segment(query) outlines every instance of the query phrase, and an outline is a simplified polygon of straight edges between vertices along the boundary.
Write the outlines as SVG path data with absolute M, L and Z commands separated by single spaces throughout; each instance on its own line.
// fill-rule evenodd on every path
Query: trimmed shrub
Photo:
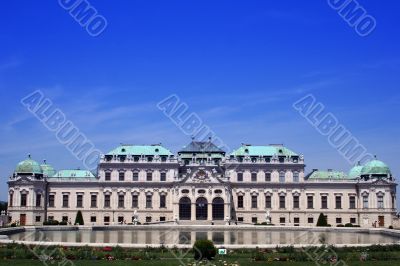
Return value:
M 353 227 L 353 224 L 351 223 L 347 223 L 346 222 L 345 227 Z
M 319 216 L 317 223 L 317 226 L 322 226 L 320 227 L 324 226 L 324 227 L 328 226 L 327 220 L 324 214 L 322 212 Z
M 208 240 L 197 240 L 194 244 L 193 248 L 194 252 L 194 259 L 197 260 L 204 260 L 202 259 L 212 260 L 216 255 L 216 249 L 212 241 Z
M 75 221 L 75 225 L 84 225 L 84 221 L 83 219 L 82 212 L 79 210 L 77 213 Z

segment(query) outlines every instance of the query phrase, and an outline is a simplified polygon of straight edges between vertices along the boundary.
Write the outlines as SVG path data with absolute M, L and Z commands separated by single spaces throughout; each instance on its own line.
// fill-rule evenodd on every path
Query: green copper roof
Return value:
M 349 179 L 349 178 L 345 173 L 337 171 L 315 171 L 310 175 L 308 179 L 325 179 L 330 180 L 328 179 L 336 180 L 340 180 Z
M 295 156 L 299 155 L 297 154 L 291 150 L 281 145 L 258 146 L 244 145 L 243 145 L 243 146 L 231 153 L 231 155 L 236 156 L 247 156 L 245 155 L 254 156 L 271 156 L 275 155 L 280 156 Z
M 18 163 L 15 170 L 16 173 L 27 173 L 38 174 L 42 174 L 42 170 L 40 164 L 35 161 L 31 159 L 30 154 L 27 159 Z
M 361 171 L 361 175 L 369 175 L 373 174 L 380 175 L 390 175 L 391 173 L 390 169 L 384 162 L 377 160 L 373 160 L 364 165 L 364 166 Z
M 42 169 L 43 175 L 50 177 L 51 177 L 56 174 L 56 172 L 54 168 L 50 165 L 46 163 L 46 161 L 41 165 L 40 165 Z
M 80 179 L 78 178 L 85 179 L 90 178 L 95 178 L 95 176 L 90 171 L 84 170 L 60 170 L 51 178 L 75 178 Z
M 354 179 L 358 177 L 360 177 L 363 166 L 359 164 L 358 164 L 352 168 L 349 172 L 349 178 L 354 178 Z
M 129 155 L 127 154 L 134 155 L 153 155 L 168 156 L 173 155 L 169 150 L 160 145 L 122 145 L 105 154 L 108 155 Z

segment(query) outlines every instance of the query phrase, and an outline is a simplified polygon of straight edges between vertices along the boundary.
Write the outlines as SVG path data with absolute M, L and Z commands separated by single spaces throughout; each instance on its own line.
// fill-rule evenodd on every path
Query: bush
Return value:
M 393 229 L 393 226 L 391 225 L 387 228 L 389 229 Z
M 344 227 L 344 225 L 342 224 L 338 224 L 337 227 Z
M 194 244 L 193 248 L 194 252 L 194 259 L 197 260 L 204 260 L 202 259 L 212 260 L 216 255 L 216 249 L 212 241 L 208 240 L 197 240 Z
M 63 221 L 59 222 L 59 225 L 67 225 L 68 224 L 67 221 Z
M 49 221 L 45 221 L 44 220 L 43 225 L 53 226 L 51 225 L 59 225 L 59 222 L 56 220 L 47 220 Z
M 84 225 L 84 221 L 83 219 L 82 212 L 79 210 L 77 213 L 75 221 L 75 225 Z
M 322 212 L 319 216 L 317 223 L 317 226 L 324 226 L 324 227 L 328 226 L 327 220 L 324 214 Z
M 346 222 L 345 227 L 353 227 L 353 224 L 351 223 L 347 223 Z

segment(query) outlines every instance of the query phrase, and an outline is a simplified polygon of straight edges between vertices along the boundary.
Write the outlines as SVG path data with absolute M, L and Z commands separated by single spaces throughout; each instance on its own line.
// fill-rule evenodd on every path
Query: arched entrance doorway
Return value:
M 216 198 L 214 198 L 212 202 L 212 219 L 215 220 L 223 220 L 224 218 L 224 201 L 222 198 L 218 197 Z
M 208 202 L 206 198 L 202 197 L 201 197 L 196 200 L 196 220 L 207 220 L 208 206 Z
M 180 199 L 179 204 L 179 219 L 182 220 L 191 220 L 191 201 L 188 197 L 184 197 Z

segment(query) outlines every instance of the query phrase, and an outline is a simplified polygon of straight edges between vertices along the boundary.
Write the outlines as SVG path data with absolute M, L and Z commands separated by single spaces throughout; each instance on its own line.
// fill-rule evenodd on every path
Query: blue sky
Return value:
M 6 199 L 6 181 L 17 163 L 30 154 L 39 161 L 45 158 L 58 169 L 82 167 L 81 163 L 20 103 L 21 98 L 40 88 L 100 150 L 109 151 L 122 142 L 140 144 L 161 142 L 174 152 L 190 141 L 156 106 L 157 102 L 174 93 L 231 147 L 238 147 L 242 142 L 256 144 L 282 143 L 305 156 L 307 170 L 333 168 L 347 172 L 351 166 L 313 127 L 291 107 L 294 102 L 310 92 L 352 132 L 369 151 L 390 165 L 394 174 L 399 177 L 400 124 L 399 111 L 400 51 L 399 2 L 394 0 L 382 2 L 365 0 L 358 1 L 377 22 L 376 30 L 366 37 L 361 37 L 324 1 L 269 1 L 265 0 L 245 1 L 109 1 L 93 0 L 89 1 L 108 22 L 106 30 L 99 37 L 92 37 L 54 0 L 42 1 L 8 1 L 3 3 L 0 18 L 0 96 L 0 199 Z

